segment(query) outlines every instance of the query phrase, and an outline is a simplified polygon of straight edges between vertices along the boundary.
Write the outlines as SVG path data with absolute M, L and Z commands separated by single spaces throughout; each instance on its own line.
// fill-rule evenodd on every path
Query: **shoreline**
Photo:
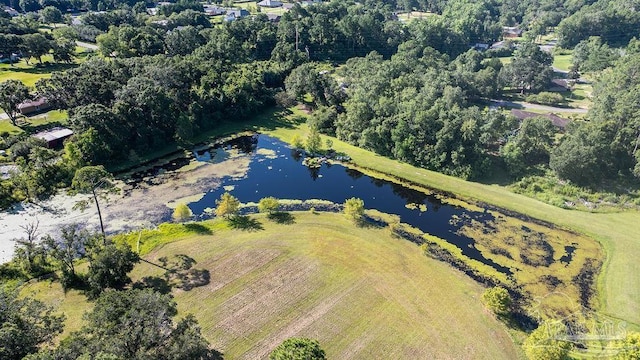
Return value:
M 249 166 L 249 157 L 233 150 L 216 149 L 215 154 L 208 162 L 190 158 L 189 164 L 176 170 L 163 171 L 153 176 L 149 176 L 132 185 L 119 180 L 115 182 L 117 187 L 121 189 L 120 194 L 109 196 L 108 201 L 101 200 L 100 204 L 107 234 L 155 226 L 170 219 L 173 206 L 180 202 L 185 202 L 218 187 L 222 178 L 229 176 L 245 176 Z M 28 224 L 38 222 L 37 236 L 41 237 L 47 234 L 56 235 L 62 225 L 81 223 L 91 230 L 99 231 L 99 219 L 92 198 L 89 206 L 84 212 L 72 209 L 77 201 L 87 199 L 87 195 L 70 196 L 61 192 L 40 203 L 15 203 L 10 210 L 0 212 L 0 263 L 10 262 L 14 253 L 15 239 L 23 237 L 25 233 L 22 227 Z

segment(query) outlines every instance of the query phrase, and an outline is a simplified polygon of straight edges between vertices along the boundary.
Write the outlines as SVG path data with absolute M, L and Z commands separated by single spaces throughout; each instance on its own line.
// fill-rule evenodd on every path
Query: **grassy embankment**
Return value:
M 428 187 L 453 193 L 462 198 L 487 203 L 555 224 L 564 228 L 584 234 L 598 240 L 604 247 L 606 258 L 603 270 L 598 279 L 600 310 L 603 314 L 632 323 L 633 328 L 640 329 L 640 277 L 635 276 L 640 270 L 636 258 L 640 251 L 640 242 L 638 238 L 640 219 L 640 211 L 622 211 L 615 213 L 593 213 L 562 209 L 510 191 L 504 186 L 471 182 L 422 169 L 377 155 L 369 151 L 353 146 L 333 138 L 333 148 L 350 156 L 354 163 L 377 173 L 389 174 Z M 289 126 L 267 130 L 266 133 L 286 141 L 291 141 L 294 135 L 305 136 L 307 128 L 303 125 L 293 127 Z
M 453 270 L 446 264 L 426 257 L 410 242 L 392 238 L 388 229 L 356 227 L 340 214 L 299 212 L 293 214 L 295 223 L 287 225 L 273 223 L 260 214 L 251 216 L 262 225 L 260 230 L 250 231 L 229 229 L 223 221 L 205 222 L 195 230 L 201 234 L 183 232 L 184 225 L 163 225 L 164 235 L 149 231 L 142 236 L 142 252 L 162 242 L 144 258 L 158 264 L 162 257 L 174 258 L 181 253 L 197 261 L 195 269 L 206 270 L 210 276 L 209 284 L 188 290 L 173 290 L 181 314 L 194 313 L 202 327 L 203 333 L 226 358 L 262 358 L 285 338 L 296 335 L 318 338 L 329 358 L 376 358 L 383 354 L 389 358 L 437 358 L 512 359 L 518 357 L 518 351 L 500 323 L 484 309 L 479 299 L 483 288 L 461 273 Z M 80 326 L 80 313 L 90 306 L 75 290 L 63 295 L 57 283 L 40 282 L 28 288 L 39 297 L 60 305 L 60 309 L 68 315 L 67 332 Z M 156 281 L 165 271 L 147 263 L 140 263 L 131 274 L 135 282 L 145 278 Z M 136 248 L 137 234 L 131 234 L 128 239 Z

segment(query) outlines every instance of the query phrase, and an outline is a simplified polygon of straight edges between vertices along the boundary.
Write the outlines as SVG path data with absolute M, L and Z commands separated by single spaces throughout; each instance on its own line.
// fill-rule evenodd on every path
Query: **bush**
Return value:
M 278 211 L 280 205 L 278 200 L 276 198 L 272 197 L 267 197 L 261 199 L 258 204 L 258 208 L 259 212 L 264 213 L 266 213 L 265 212 L 270 214 L 275 212 Z
M 538 94 L 534 94 L 527 96 L 525 100 L 528 102 L 546 105 L 560 105 L 564 104 L 564 98 L 561 94 L 552 92 L 542 92 Z
M 289 338 L 273 350 L 269 357 L 270 360 L 322 360 L 326 359 L 324 350 L 320 348 L 318 341 L 306 338 Z
M 189 220 L 192 216 L 193 215 L 190 209 L 186 204 L 182 203 L 181 203 L 176 206 L 176 207 L 173 212 L 172 217 L 176 222 L 183 222 Z
M 512 304 L 512 300 L 509 293 L 505 288 L 499 287 L 495 287 L 486 290 L 482 295 L 482 299 L 486 306 L 498 315 L 505 315 L 509 313 Z
M 278 92 L 274 95 L 274 99 L 277 105 L 283 108 L 288 108 L 293 106 L 296 105 L 296 99 L 284 91 L 279 91 L 281 92 Z
M 358 198 L 351 198 L 345 201 L 344 208 L 344 214 L 350 219 L 355 222 L 361 222 L 364 215 L 364 201 Z

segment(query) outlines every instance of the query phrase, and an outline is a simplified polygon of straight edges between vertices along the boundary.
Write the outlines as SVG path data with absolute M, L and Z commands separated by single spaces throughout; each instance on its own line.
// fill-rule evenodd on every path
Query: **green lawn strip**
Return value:
M 483 202 L 520 213 L 528 216 L 555 224 L 570 230 L 580 232 L 597 240 L 603 245 L 606 255 L 604 268 L 598 279 L 600 310 L 606 315 L 630 322 L 636 328 L 640 328 L 640 304 L 637 299 L 640 298 L 640 277 L 634 276 L 640 269 L 635 257 L 640 253 L 640 243 L 637 238 L 640 221 L 640 211 L 627 211 L 616 213 L 591 213 L 561 209 L 524 196 L 510 192 L 507 188 L 496 185 L 489 185 L 471 182 L 416 167 L 380 156 L 371 152 L 345 143 L 332 137 L 333 148 L 350 156 L 355 164 L 377 173 L 389 174 L 427 187 L 452 193 L 461 198 Z M 290 142 L 295 134 L 305 137 L 307 132 L 305 124 L 298 127 L 278 128 L 264 131 L 268 134 Z
M 553 58 L 553 67 L 565 71 L 569 71 L 570 68 L 572 64 L 572 54 L 563 54 L 561 55 L 555 55 Z

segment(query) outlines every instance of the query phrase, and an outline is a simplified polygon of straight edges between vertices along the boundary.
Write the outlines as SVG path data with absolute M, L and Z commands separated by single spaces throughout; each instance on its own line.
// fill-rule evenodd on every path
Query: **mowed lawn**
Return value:
M 629 322 L 632 329 L 640 330 L 640 275 L 640 264 L 637 260 L 640 255 L 640 212 L 631 210 L 614 213 L 593 213 L 562 209 L 513 192 L 503 186 L 466 181 L 461 179 L 422 169 L 377 155 L 371 152 L 332 138 L 334 150 L 348 154 L 352 159 L 354 164 L 376 176 L 392 175 L 427 187 L 449 192 L 465 199 L 475 200 L 494 205 L 552 223 L 589 236 L 600 242 L 603 246 L 606 256 L 604 267 L 598 279 L 598 297 L 600 305 L 598 310 L 611 317 Z M 294 135 L 306 136 L 307 130 L 306 125 L 293 126 L 289 124 L 275 129 L 271 127 L 265 132 L 290 143 Z M 327 137 L 323 135 L 323 144 Z
M 37 59 L 32 58 L 28 65 L 25 60 L 21 60 L 13 64 L 0 64 L 0 83 L 9 80 L 20 80 L 28 87 L 33 88 L 38 80 L 45 78 L 50 78 L 52 73 L 58 71 L 63 71 L 75 67 L 82 62 L 86 60 L 87 55 L 91 53 L 92 51 L 76 46 L 76 58 L 74 62 L 70 64 L 60 63 L 55 63 L 52 55 L 46 55 L 41 58 L 45 65 L 40 65 Z
M 505 327 L 484 308 L 480 300 L 483 288 L 469 278 L 445 264 L 422 255 L 417 246 L 407 241 L 392 238 L 387 229 L 354 227 L 342 214 L 295 212 L 293 224 L 277 224 L 260 215 L 252 216 L 262 224 L 263 229 L 254 231 L 223 229 L 216 228 L 211 235 L 190 236 L 155 249 L 144 257 L 149 261 L 160 264 L 160 258 L 182 254 L 195 259 L 194 269 L 208 269 L 211 281 L 206 285 L 188 290 L 173 290 L 181 316 L 191 313 L 195 314 L 207 339 L 229 359 L 257 359 L 267 357 L 270 351 L 285 339 L 294 336 L 304 336 L 318 339 L 330 359 L 366 359 L 382 357 L 392 359 L 513 359 L 520 356 Z M 72 291 L 66 299 L 59 302 L 62 310 L 68 312 L 71 327 L 79 327 L 78 313 L 88 305 Z M 150 276 L 161 276 L 165 270 L 142 262 L 132 271 L 135 280 Z M 43 293 L 52 301 L 57 301 L 46 281 L 30 288 L 47 287 Z

